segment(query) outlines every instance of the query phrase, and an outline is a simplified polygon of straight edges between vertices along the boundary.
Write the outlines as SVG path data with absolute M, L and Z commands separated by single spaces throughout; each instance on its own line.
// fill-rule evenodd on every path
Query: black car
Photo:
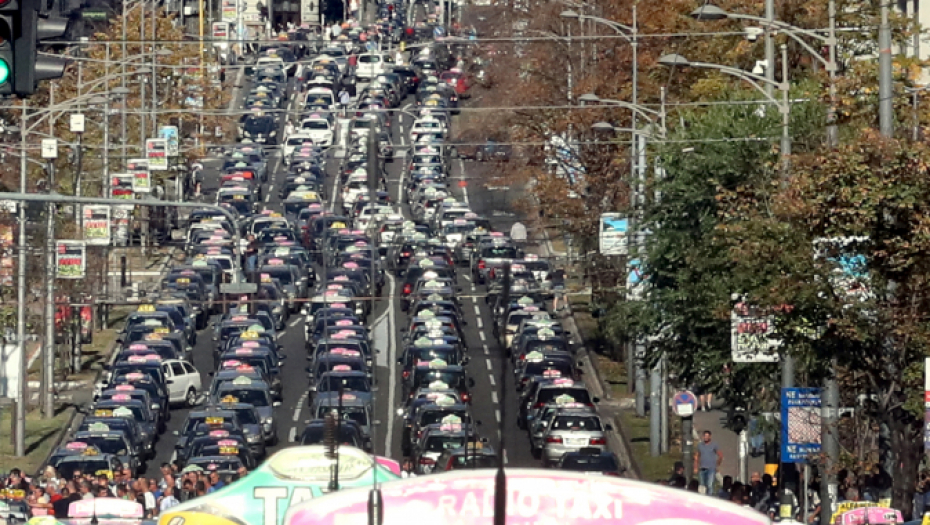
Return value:
M 338 428 L 339 444 L 352 446 L 366 451 L 371 452 L 371 442 L 363 437 L 359 426 L 355 421 L 342 419 L 339 423 Z M 301 445 L 325 444 L 326 424 L 325 419 L 317 419 L 309 422 L 301 435 L 300 440 Z
M 608 451 L 603 451 L 598 448 L 593 447 L 589 448 L 583 448 L 578 451 L 565 453 L 558 463 L 556 468 L 571 471 L 593 473 L 599 473 L 612 476 L 620 476 L 626 471 L 615 454 Z
M 259 144 L 270 144 L 272 145 L 277 143 L 276 131 L 276 121 L 273 116 L 265 115 L 251 115 L 243 120 L 240 131 L 240 140 L 247 139 Z

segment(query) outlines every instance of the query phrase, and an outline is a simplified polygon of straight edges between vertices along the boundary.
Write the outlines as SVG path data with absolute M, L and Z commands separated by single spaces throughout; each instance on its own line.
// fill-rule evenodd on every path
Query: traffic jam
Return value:
M 205 176 L 205 198 L 226 211 L 205 208 L 190 213 L 183 247 L 184 260 L 169 267 L 156 294 L 149 294 L 128 317 L 119 338 L 119 349 L 95 390 L 93 404 L 68 442 L 49 461 L 63 478 L 130 472 L 133 478 L 170 461 L 182 472 L 214 472 L 237 479 L 260 468 L 265 459 L 303 445 L 350 448 L 396 459 L 395 476 L 417 476 L 458 469 L 496 467 L 502 458 L 498 446 L 501 429 L 519 428 L 527 434 L 525 443 L 508 434 L 510 447 L 530 450 L 532 465 L 620 476 L 624 468 L 606 444 L 610 425 L 602 421 L 583 381 L 572 338 L 550 307 L 562 286 L 548 261 L 508 238 L 489 217 L 473 210 L 455 180 L 465 167 L 451 139 L 461 96 L 461 49 L 438 41 L 412 47 L 399 61 L 394 52 L 365 51 L 358 27 L 333 40 L 267 45 L 247 69 L 238 142 L 224 148 L 214 170 Z M 500 422 L 502 406 L 488 404 L 489 392 L 496 403 L 506 396 L 513 399 Z M 296 399 L 299 417 L 283 410 L 282 402 Z M 348 108 L 339 104 L 342 90 L 352 94 Z

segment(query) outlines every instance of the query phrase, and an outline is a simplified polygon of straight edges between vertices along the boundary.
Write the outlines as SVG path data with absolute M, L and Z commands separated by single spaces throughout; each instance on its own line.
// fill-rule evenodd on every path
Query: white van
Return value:
M 366 53 L 358 56 L 356 68 L 356 78 L 360 81 L 368 81 L 387 71 L 389 64 L 391 67 L 394 63 L 394 58 L 390 54 L 374 53 Z

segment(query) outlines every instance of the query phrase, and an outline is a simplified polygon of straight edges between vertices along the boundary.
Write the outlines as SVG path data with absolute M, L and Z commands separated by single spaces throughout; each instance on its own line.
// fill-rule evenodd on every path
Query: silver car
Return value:
M 606 431 L 611 430 L 610 426 L 602 424 L 599 416 L 589 408 L 572 407 L 559 409 L 551 414 L 544 436 L 542 453 L 544 465 L 548 467 L 555 466 L 565 453 L 578 451 L 583 448 L 596 448 L 602 450 L 607 450 Z

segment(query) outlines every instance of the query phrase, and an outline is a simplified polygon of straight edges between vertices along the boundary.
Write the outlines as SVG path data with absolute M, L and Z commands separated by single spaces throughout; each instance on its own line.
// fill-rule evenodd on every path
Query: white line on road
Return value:
M 301 319 L 301 317 L 296 317 L 289 325 L 289 327 L 294 327 Z
M 268 203 L 271 196 L 271 194 L 270 192 L 265 195 L 264 203 Z
M 496 381 L 493 375 L 489 375 L 489 379 L 490 383 L 492 386 L 496 386 Z
M 483 329 L 483 322 L 480 316 L 477 319 L 477 325 L 478 329 Z
M 297 442 L 296 441 L 297 427 L 291 427 L 288 436 L 288 442 L 291 443 Z
M 495 409 L 495 417 L 497 422 L 500 423 L 501 421 L 501 414 L 499 409 Z
M 293 421 L 296 422 L 299 420 L 300 415 L 304 402 L 307 397 L 306 391 L 298 400 L 294 413 L 293 417 Z
M 485 341 L 486 339 L 484 332 L 479 332 L 479 336 L 482 341 Z
M 489 349 L 487 345 L 483 345 L 483 350 L 485 355 L 490 355 Z
M 499 404 L 499 402 L 498 395 L 496 391 L 491 391 L 491 395 L 492 403 L 495 404 Z
M 388 398 L 387 425 L 387 430 L 385 436 L 385 455 L 390 452 L 393 439 L 394 424 L 395 420 L 393 412 L 394 410 L 395 399 L 396 381 L 397 374 L 389 370 Z M 388 302 L 391 315 L 389 318 L 389 333 L 393 336 L 388 338 L 388 358 L 387 362 L 390 364 L 395 362 L 395 347 L 394 340 L 395 316 L 394 301 Z M 387 276 L 389 283 L 388 297 L 394 297 L 395 291 L 395 280 L 392 275 L 388 273 Z
M 492 369 L 492 364 L 490 359 L 486 359 L 486 365 L 488 370 L 491 371 Z
M 480 311 L 476 303 L 474 306 L 475 315 L 480 317 Z

